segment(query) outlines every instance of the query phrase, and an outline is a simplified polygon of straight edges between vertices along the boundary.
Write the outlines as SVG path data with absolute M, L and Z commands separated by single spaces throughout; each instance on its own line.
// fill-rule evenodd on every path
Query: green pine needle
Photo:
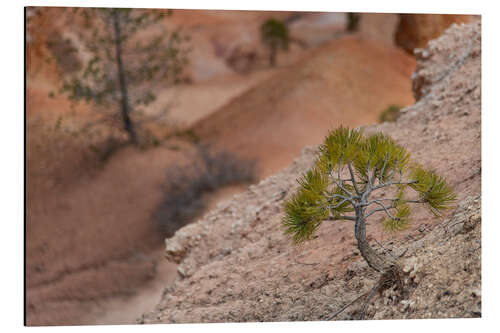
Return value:
M 335 130 L 330 132 L 323 144 L 319 148 L 322 155 L 319 160 L 328 164 L 326 169 L 328 169 L 329 164 L 333 169 L 339 166 L 339 163 L 349 163 L 355 158 L 361 148 L 362 134 L 360 130 L 346 128 L 341 126 Z
M 321 173 L 318 169 L 314 168 L 303 175 L 298 181 L 300 187 L 298 192 L 285 202 L 285 215 L 282 222 L 285 228 L 285 232 L 293 235 L 293 239 L 295 243 L 299 243 L 311 238 L 315 230 L 318 228 L 322 221 L 328 217 L 327 200 L 323 193 L 327 190 L 329 180 L 326 175 Z
M 391 232 L 401 231 L 406 229 L 410 226 L 410 221 L 409 217 L 411 213 L 411 209 L 409 205 L 405 201 L 401 199 L 401 200 L 396 201 L 395 206 L 396 213 L 393 215 L 394 219 L 390 218 L 386 219 L 383 223 L 385 230 Z
M 456 196 L 451 187 L 447 183 L 445 179 L 438 175 L 433 171 L 424 170 L 421 166 L 414 166 L 410 173 L 410 178 L 416 181 L 416 183 L 409 186 L 418 192 L 421 200 L 427 204 L 432 213 L 439 217 L 441 211 L 450 209 L 456 200 Z
M 282 220 L 282 223 L 285 228 L 285 233 L 292 234 L 294 243 L 300 243 L 310 239 L 323 220 L 327 218 L 328 212 L 325 206 L 315 201 L 315 196 L 308 191 L 301 190 L 285 202 L 285 215 Z

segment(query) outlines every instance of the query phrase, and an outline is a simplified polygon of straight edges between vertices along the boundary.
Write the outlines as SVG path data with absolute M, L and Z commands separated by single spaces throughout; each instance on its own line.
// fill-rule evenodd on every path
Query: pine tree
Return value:
M 127 134 L 131 143 L 138 144 L 136 124 L 134 115 L 143 115 L 145 107 L 156 100 L 155 90 L 162 83 L 177 83 L 186 63 L 187 48 L 184 46 L 187 39 L 177 31 L 170 33 L 162 31 L 154 34 L 154 29 L 159 30 L 164 13 L 145 9 L 107 8 L 79 8 L 74 12 L 83 18 L 87 29 L 82 29 L 80 36 L 85 48 L 90 55 L 82 71 L 75 75 L 64 78 L 63 93 L 68 93 L 70 98 L 77 101 L 82 100 L 93 104 L 106 115 L 107 119 L 119 124 Z
M 347 21 L 346 30 L 350 32 L 355 32 L 359 30 L 359 26 L 361 18 L 361 14 L 359 13 L 348 12 L 347 15 Z
M 270 18 L 261 25 L 261 40 L 264 45 L 269 49 L 269 60 L 270 66 L 276 66 L 276 57 L 278 50 L 288 50 L 288 45 L 290 40 L 289 36 L 289 32 L 286 24 L 274 18 Z
M 366 236 L 366 220 L 374 214 L 380 212 L 385 214 L 386 218 L 383 224 L 386 230 L 394 232 L 406 229 L 410 225 L 411 204 L 424 204 L 433 214 L 438 215 L 443 211 L 450 208 L 457 198 L 445 180 L 433 171 L 426 170 L 422 166 L 410 162 L 410 154 L 387 135 L 379 133 L 365 137 L 361 131 L 342 127 L 330 132 L 321 146 L 314 167 L 299 178 L 299 189 L 284 203 L 285 213 L 282 222 L 286 233 L 292 235 L 294 242 L 299 243 L 309 240 L 323 221 L 331 221 L 346 220 L 354 222 L 354 231 L 359 251 L 370 267 L 380 272 L 384 272 L 398 265 L 393 259 L 377 253 L 370 246 Z

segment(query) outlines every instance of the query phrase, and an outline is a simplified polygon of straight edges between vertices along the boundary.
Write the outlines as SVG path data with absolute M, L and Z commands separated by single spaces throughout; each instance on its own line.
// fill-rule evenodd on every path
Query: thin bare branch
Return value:
M 373 168 L 372 177 L 372 186 L 374 186 L 376 179 L 376 174 L 377 168 L 375 167 Z
M 352 200 L 350 198 L 340 194 L 332 194 L 330 195 L 326 194 L 325 196 L 330 199 L 339 198 L 345 200 L 346 200 L 352 203 Z
M 353 197 L 352 193 L 351 193 L 346 189 L 344 187 L 341 183 L 339 183 L 333 174 L 333 171 L 330 165 L 329 170 L 329 172 L 332 179 L 339 188 L 349 196 L 351 202 L 353 202 L 354 197 Z M 340 177 L 339 178 L 340 180 Z
M 368 213 L 365 217 L 366 218 L 371 215 L 377 211 L 384 211 L 391 219 L 395 220 L 394 216 L 389 212 L 389 209 L 393 209 L 396 208 L 392 205 L 387 207 L 383 205 L 380 201 L 374 199 L 372 203 L 374 203 L 382 207 L 379 209 L 375 209 Z
M 396 198 L 377 198 L 377 199 L 360 204 L 360 206 L 368 206 L 374 203 L 376 202 L 374 201 L 389 201 L 394 202 L 402 200 L 402 201 L 410 203 L 425 203 L 425 201 L 423 200 L 411 200 Z
M 358 196 L 361 196 L 361 192 L 360 192 L 354 177 L 354 173 L 352 169 L 351 163 L 348 163 L 348 167 L 351 178 L 351 181 L 356 192 Z
M 389 181 L 392 181 L 393 178 L 398 166 L 399 161 L 397 159 L 395 162 L 394 170 L 393 168 L 391 175 L 388 178 Z
M 347 220 L 356 221 L 356 217 L 354 216 L 346 216 L 342 215 L 340 216 L 330 216 L 326 219 L 329 220 Z
M 330 209 L 335 209 L 339 207 L 345 203 L 347 201 L 348 201 L 347 197 L 346 199 L 344 199 L 339 203 L 336 205 L 332 207 L 333 206 L 329 206 Z
M 388 153 L 385 154 L 385 155 L 383 167 L 382 167 L 379 177 L 379 183 L 382 184 L 383 184 L 383 177 L 387 163 L 388 159 Z
M 373 186 L 373 190 L 376 190 L 381 188 L 386 187 L 393 185 L 405 185 L 414 184 L 418 182 L 416 181 L 409 181 L 407 182 L 400 181 L 396 182 L 390 182 L 378 185 L 374 187 Z
M 338 168 L 337 170 L 338 174 L 338 178 L 340 181 L 341 177 L 341 172 L 342 160 L 342 156 L 343 158 L 342 153 L 339 159 Z
M 365 219 L 367 218 L 373 214 L 377 212 L 384 211 L 384 209 L 382 208 L 376 208 L 378 209 L 374 209 L 365 215 Z
M 373 188 L 373 184 L 371 179 L 370 176 L 370 160 L 368 160 L 367 164 L 367 168 L 366 168 L 368 180 L 369 191 L 371 192 L 372 188 Z
M 394 201 L 392 202 L 400 200 L 399 198 L 379 198 L 376 200 L 383 201 Z M 372 201 L 367 202 L 362 204 L 362 206 L 367 206 L 374 203 L 373 199 Z

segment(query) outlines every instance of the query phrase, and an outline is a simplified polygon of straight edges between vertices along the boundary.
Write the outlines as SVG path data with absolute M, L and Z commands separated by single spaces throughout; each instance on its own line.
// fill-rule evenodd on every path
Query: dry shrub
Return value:
M 48 36 L 47 47 L 50 51 L 53 58 L 56 60 L 59 67 L 63 73 L 71 73 L 80 70 L 82 67 L 82 63 L 78 55 L 78 51 L 74 45 L 71 39 L 66 38 L 59 33 L 55 31 Z
M 206 206 L 204 194 L 210 193 L 225 186 L 235 184 L 255 181 L 256 177 L 255 166 L 255 161 L 242 159 L 227 151 L 216 152 L 207 145 L 197 145 L 197 157 L 195 162 L 189 165 L 175 165 L 167 169 L 167 181 L 164 185 L 164 198 L 154 214 L 154 218 L 161 232 L 167 237 L 172 236 L 176 230 L 190 222 L 204 210 Z
M 380 122 L 394 122 L 399 118 L 402 107 L 398 105 L 390 105 L 381 113 L 380 118 Z

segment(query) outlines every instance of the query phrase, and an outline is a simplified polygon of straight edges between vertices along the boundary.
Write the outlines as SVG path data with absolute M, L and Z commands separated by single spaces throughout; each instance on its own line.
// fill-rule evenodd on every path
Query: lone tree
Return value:
M 370 267 L 382 273 L 399 266 L 394 260 L 375 252 L 370 246 L 366 237 L 366 220 L 374 214 L 380 212 L 386 215 L 384 226 L 388 231 L 399 231 L 409 226 L 411 213 L 410 204 L 424 204 L 432 213 L 439 215 L 441 211 L 449 208 L 457 198 L 451 188 L 441 176 L 416 164 L 410 164 L 410 155 L 404 148 L 397 144 L 389 137 L 380 133 L 365 137 L 361 131 L 341 127 L 329 133 L 322 145 L 314 167 L 306 173 L 298 181 L 301 187 L 285 203 L 285 215 L 282 221 L 286 233 L 293 235 L 293 240 L 297 243 L 309 240 L 322 222 L 326 220 L 334 221 L 345 220 L 354 221 L 354 232 L 360 252 Z M 413 196 L 410 196 L 409 190 L 413 190 Z
M 290 41 L 288 28 L 285 23 L 274 18 L 270 18 L 264 22 L 261 26 L 261 40 L 264 45 L 269 49 L 269 60 L 270 66 L 276 66 L 276 58 L 278 50 L 288 50 L 289 41 Z
M 146 9 L 106 8 L 78 8 L 75 13 L 81 15 L 88 29 L 82 29 L 80 36 L 89 56 L 85 66 L 78 74 L 64 79 L 62 92 L 69 94 L 70 99 L 91 102 L 106 114 L 108 120 L 120 123 L 132 144 L 138 143 L 136 126 L 132 114 L 143 115 L 145 107 L 157 99 L 154 92 L 160 83 L 178 82 L 186 61 L 187 49 L 183 47 L 186 38 L 177 32 L 167 33 L 163 31 L 155 32 L 161 28 L 159 21 L 164 17 L 164 13 Z
M 359 13 L 348 12 L 347 15 L 347 21 L 346 30 L 350 32 L 355 32 L 359 30 L 359 26 L 361 18 L 361 14 Z

